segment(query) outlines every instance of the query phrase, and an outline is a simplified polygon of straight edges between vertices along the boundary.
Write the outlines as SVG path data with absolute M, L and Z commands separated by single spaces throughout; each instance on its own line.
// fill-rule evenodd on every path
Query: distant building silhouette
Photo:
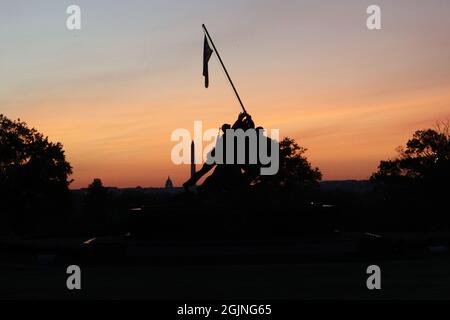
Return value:
M 194 141 L 192 141 L 191 146 L 191 176 L 192 178 L 196 171 L 195 158 L 195 146 Z
M 165 188 L 168 189 L 172 189 L 174 188 L 172 180 L 171 180 L 169 176 L 165 184 Z

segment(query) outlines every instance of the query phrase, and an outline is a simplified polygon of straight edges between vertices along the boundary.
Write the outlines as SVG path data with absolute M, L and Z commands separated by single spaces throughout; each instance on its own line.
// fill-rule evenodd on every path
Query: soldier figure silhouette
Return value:
M 199 180 L 214 168 L 215 168 L 214 172 L 205 181 L 202 186 L 202 189 L 214 189 L 225 190 L 239 186 L 244 182 L 242 169 L 242 165 L 235 164 L 235 162 L 231 163 L 226 163 L 226 142 L 228 130 L 236 130 L 241 129 L 245 131 L 248 130 L 254 130 L 255 126 L 253 121 L 250 115 L 246 113 L 240 113 L 235 123 L 231 126 L 227 124 L 222 125 L 221 130 L 223 134 L 217 139 L 215 147 L 207 154 L 207 160 L 199 171 L 195 172 L 190 179 L 183 184 L 183 187 L 188 191 L 196 191 L 195 186 Z M 221 160 L 218 164 L 215 156 L 218 156 L 217 152 L 221 152 Z M 236 144 L 234 147 L 235 155 L 237 150 Z

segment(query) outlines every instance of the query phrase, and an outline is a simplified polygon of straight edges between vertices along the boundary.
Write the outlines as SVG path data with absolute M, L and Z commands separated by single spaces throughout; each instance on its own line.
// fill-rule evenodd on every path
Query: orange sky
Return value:
M 0 112 L 11 118 L 20 118 L 49 136 L 51 140 L 62 142 L 74 170 L 72 188 L 84 187 L 97 176 L 110 186 L 162 186 L 169 174 L 178 186 L 189 176 L 189 166 L 176 166 L 171 163 L 170 152 L 174 144 L 170 139 L 171 132 L 179 127 L 193 130 L 194 120 L 203 120 L 205 128 L 217 128 L 224 122 L 233 122 L 240 109 L 216 59 L 212 58 L 210 64 L 211 86 L 208 90 L 203 87 L 201 60 L 203 36 L 201 22 L 207 24 L 249 111 L 259 126 L 280 129 L 281 136 L 290 136 L 309 149 L 307 156 L 324 174 L 324 179 L 366 179 L 376 168 L 379 160 L 394 156 L 396 147 L 405 143 L 415 130 L 432 126 L 436 121 L 450 119 L 450 39 L 447 33 L 450 28 L 450 1 L 377 1 L 382 8 L 383 30 L 369 31 L 365 25 L 367 1 L 351 0 L 339 4 L 334 1 L 229 1 L 133 1 L 121 3 L 79 1 L 82 11 L 83 29 L 74 33 L 65 29 L 65 2 L 45 0 L 41 4 L 16 1 L 0 12 L 0 20 L 4 27 L 0 29 Z

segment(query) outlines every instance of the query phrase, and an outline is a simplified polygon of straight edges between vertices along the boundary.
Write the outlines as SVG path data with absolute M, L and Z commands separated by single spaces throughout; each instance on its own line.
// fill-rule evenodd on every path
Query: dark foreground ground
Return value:
M 61 240 L 55 245 L 56 239 L 32 241 L 40 246 L 29 249 L 25 241 L 17 245 L 4 245 L 0 257 L 0 299 L 174 299 L 178 300 L 207 299 L 263 299 L 268 300 L 291 299 L 450 299 L 450 256 L 446 247 L 434 246 L 425 251 L 416 249 L 410 252 L 371 253 L 366 255 L 359 253 L 352 238 L 326 241 L 303 240 L 299 243 L 269 244 L 254 243 L 209 245 L 191 244 L 151 244 L 144 241 L 109 239 L 105 238 L 79 243 L 80 239 Z M 70 292 L 66 287 L 66 267 L 72 264 L 80 265 L 82 272 L 82 290 Z M 380 265 L 382 290 L 370 292 L 366 286 L 366 268 L 373 264 Z
M 171 267 L 90 267 L 82 268 L 82 291 L 70 292 L 65 288 L 66 276 L 64 267 L 44 267 L 4 266 L 0 267 L 1 279 L 0 296 L 4 299 L 168 299 L 269 299 L 450 299 L 450 258 L 421 261 L 392 261 L 380 263 L 382 271 L 382 291 L 368 291 L 365 285 L 366 279 L 365 270 L 369 262 L 331 263 L 314 263 L 290 265 L 248 266 L 193 266 Z

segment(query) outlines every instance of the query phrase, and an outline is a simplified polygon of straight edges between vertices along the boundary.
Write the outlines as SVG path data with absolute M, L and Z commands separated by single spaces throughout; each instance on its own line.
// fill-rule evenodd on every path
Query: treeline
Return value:
M 308 223 L 321 224 L 324 229 L 371 230 L 383 229 L 402 230 L 420 229 L 425 230 L 449 229 L 450 219 L 447 213 L 450 175 L 450 137 L 448 124 L 441 124 L 432 129 L 416 131 L 394 159 L 381 161 L 378 169 L 370 178 L 371 187 L 353 190 L 335 189 L 321 190 L 319 183 L 322 176 L 319 169 L 313 167 L 306 157 L 306 150 L 292 139 L 286 138 L 280 142 L 280 170 L 275 176 L 261 177 L 249 186 L 212 194 L 150 195 L 138 189 L 115 193 L 103 186 L 100 179 L 95 179 L 85 190 L 74 192 L 69 189 L 72 168 L 66 157 L 61 143 L 52 143 L 44 135 L 19 120 L 13 121 L 0 114 L 0 232 L 9 234 L 64 233 L 110 233 L 127 231 L 131 209 L 145 209 L 156 205 L 160 210 L 180 205 L 181 208 L 214 208 L 240 221 L 242 216 L 249 216 L 253 220 L 264 217 L 268 224 L 283 226 L 287 229 L 308 229 Z

